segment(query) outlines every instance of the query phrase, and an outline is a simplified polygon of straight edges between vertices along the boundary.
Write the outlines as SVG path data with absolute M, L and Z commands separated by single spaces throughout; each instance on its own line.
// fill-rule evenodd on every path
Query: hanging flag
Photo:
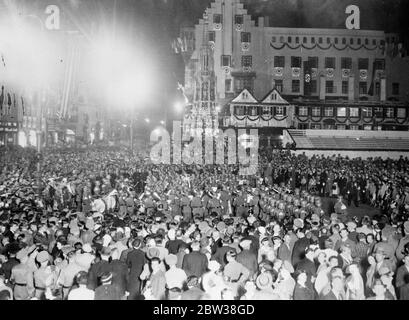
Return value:
M 9 114 L 12 103 L 12 101 L 10 93 L 7 93 L 7 97 L 8 101 L 7 100 L 8 110 L 8 114 Z
M 312 73 L 311 69 L 311 65 L 309 60 L 303 62 L 304 74 L 304 96 L 310 96 L 311 94 L 311 80 L 312 76 L 311 73 Z
M 25 116 L 25 111 L 24 100 L 22 96 L 21 95 L 21 100 L 22 108 L 23 116 Z
M 17 114 L 17 106 L 15 93 L 13 93 L 13 105 L 15 114 Z
M 373 96 L 374 94 L 374 88 L 375 76 L 376 60 L 373 61 L 372 71 L 372 75 L 370 87 L 368 91 L 368 95 Z
M 1 114 L 3 110 L 4 96 L 4 86 L 1 87 L 0 102 L 0 112 Z

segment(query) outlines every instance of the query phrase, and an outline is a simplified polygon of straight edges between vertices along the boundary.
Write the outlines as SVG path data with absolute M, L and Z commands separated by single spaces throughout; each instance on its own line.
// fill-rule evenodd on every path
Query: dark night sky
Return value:
M 202 16 L 206 7 L 210 6 L 211 0 L 116 0 L 117 8 L 117 27 L 118 33 L 124 35 L 156 61 L 156 65 L 161 72 L 161 85 L 167 85 L 173 92 L 176 87 L 175 74 L 177 78 L 183 77 L 183 64 L 180 56 L 176 56 L 171 49 L 171 42 L 178 34 L 181 25 L 195 25 Z M 351 4 L 359 5 L 361 12 L 361 28 L 400 32 L 407 40 L 409 32 L 409 20 L 406 16 L 409 11 L 409 0 L 242 0 L 254 20 L 259 16 L 270 16 L 270 26 L 281 27 L 343 28 L 345 28 L 345 8 Z M 32 13 L 45 17 L 44 8 L 52 2 L 60 6 L 62 13 L 61 22 L 63 28 L 72 29 L 80 29 L 90 33 L 100 25 L 112 25 L 115 0 L 0 0 L 0 6 L 5 3 L 21 4 L 27 14 Z

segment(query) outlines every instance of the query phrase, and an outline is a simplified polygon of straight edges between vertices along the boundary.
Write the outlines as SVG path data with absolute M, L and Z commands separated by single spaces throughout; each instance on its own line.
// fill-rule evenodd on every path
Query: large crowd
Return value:
M 288 150 L 260 150 L 257 174 L 241 177 L 238 165 L 155 165 L 151 163 L 147 152 L 130 152 L 124 149 L 105 147 L 79 150 L 69 149 L 50 150 L 39 156 L 34 150 L 18 148 L 0 151 L 0 299 L 31 300 L 197 300 L 201 299 L 230 300 L 409 300 L 409 160 L 402 157 L 398 160 L 366 159 L 349 159 L 341 156 L 327 157 L 295 155 Z

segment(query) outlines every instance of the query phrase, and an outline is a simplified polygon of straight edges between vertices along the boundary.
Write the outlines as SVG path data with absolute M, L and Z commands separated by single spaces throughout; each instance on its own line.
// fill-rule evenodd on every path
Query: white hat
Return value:
M 248 239 L 245 239 L 241 241 L 240 244 L 241 247 L 244 248 L 250 247 L 252 241 Z
M 92 248 L 90 244 L 87 243 L 83 245 L 82 250 L 87 253 L 91 253 L 92 252 Z
M 176 231 L 174 229 L 170 229 L 168 232 L 168 237 L 171 238 L 175 238 L 176 234 Z
M 216 271 L 220 269 L 220 265 L 217 261 L 213 260 L 211 260 L 210 262 L 209 260 L 208 266 L 209 270 L 214 271 Z
M 103 247 L 108 247 L 111 241 L 112 241 L 112 237 L 110 235 L 106 234 L 103 237 Z

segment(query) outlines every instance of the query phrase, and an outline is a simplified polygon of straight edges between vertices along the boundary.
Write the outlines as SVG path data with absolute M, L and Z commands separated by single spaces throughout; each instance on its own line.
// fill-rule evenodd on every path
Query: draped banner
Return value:
M 311 94 L 311 68 L 310 61 L 308 60 L 303 62 L 304 74 L 304 96 L 310 96 Z
M 382 46 L 378 46 L 370 47 L 365 45 L 361 45 L 357 47 L 354 47 L 350 45 L 346 45 L 343 47 L 338 47 L 334 44 L 331 44 L 327 47 L 321 46 L 320 44 L 316 44 L 310 47 L 306 46 L 303 44 L 292 46 L 287 43 L 284 43 L 280 46 L 275 46 L 272 41 L 271 43 L 270 41 L 270 45 L 273 49 L 277 50 L 281 50 L 287 47 L 293 50 L 301 48 L 308 50 L 312 50 L 316 48 L 318 48 L 322 50 L 329 50 L 333 48 L 339 51 L 342 51 L 350 49 L 356 51 L 360 50 L 363 48 L 370 51 L 378 50 L 382 50 Z

